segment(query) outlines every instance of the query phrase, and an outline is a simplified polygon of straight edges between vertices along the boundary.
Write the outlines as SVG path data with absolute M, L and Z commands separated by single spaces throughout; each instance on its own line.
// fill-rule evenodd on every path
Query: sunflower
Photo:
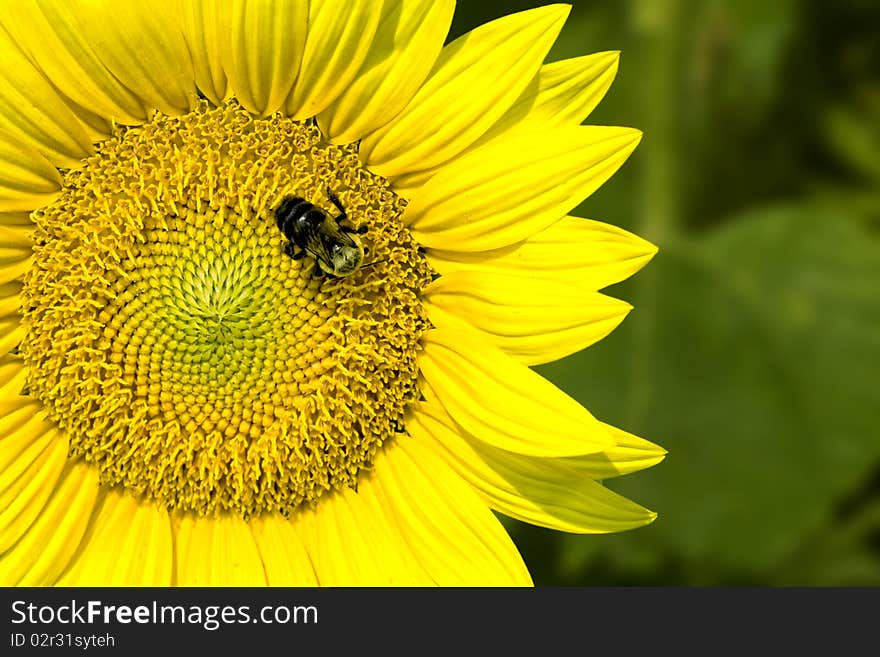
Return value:
M 495 512 L 555 530 L 585 533 L 620 531 L 650 523 L 655 514 L 605 488 L 599 481 L 657 464 L 665 454 L 658 446 L 605 424 L 530 368 L 587 347 L 613 330 L 631 307 L 597 291 L 638 271 L 657 251 L 650 243 L 612 226 L 566 215 L 617 170 L 641 139 L 635 129 L 580 125 L 610 86 L 619 58 L 614 51 L 543 64 L 570 8 L 562 4 L 504 16 L 443 45 L 455 9 L 452 0 L 343 0 L 136 2 L 30 0 L 8 4 L 0 18 L 0 405 L 0 582 L 10 585 L 529 585 L 530 575 Z M 333 263 L 339 249 L 352 258 L 344 271 Z M 286 222 L 308 214 L 310 228 Z

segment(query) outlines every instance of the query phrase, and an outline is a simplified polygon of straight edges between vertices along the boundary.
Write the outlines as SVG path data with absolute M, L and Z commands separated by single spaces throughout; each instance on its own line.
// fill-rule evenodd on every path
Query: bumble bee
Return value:
M 332 217 L 310 202 L 300 197 L 286 196 L 275 210 L 276 224 L 288 241 L 284 248 L 285 254 L 297 261 L 307 255 L 311 256 L 326 275 L 333 277 L 343 277 L 351 274 L 360 268 L 363 261 L 365 250 L 358 236 L 366 232 L 366 227 L 354 228 L 340 224 L 348 218 L 346 212 L 336 195 L 328 190 L 328 197 L 339 211 L 339 215 Z

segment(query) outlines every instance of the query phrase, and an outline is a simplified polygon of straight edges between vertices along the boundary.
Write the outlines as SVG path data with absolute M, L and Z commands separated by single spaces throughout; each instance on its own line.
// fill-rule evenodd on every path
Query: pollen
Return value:
M 96 466 L 101 482 L 177 509 L 209 515 L 228 510 L 245 516 L 266 512 L 288 513 L 334 489 L 356 487 L 359 475 L 370 468 L 379 447 L 401 429 L 406 408 L 417 400 L 417 348 L 428 323 L 419 296 L 433 274 L 400 219 L 406 203 L 390 190 L 386 181 L 361 167 L 355 147 L 325 144 L 316 126 L 277 115 L 257 119 L 233 101 L 216 108 L 205 103 L 182 117 L 157 114 L 144 126 L 117 129 L 78 170 L 66 172 L 59 200 L 34 212 L 35 231 L 34 263 L 25 280 L 23 309 L 26 335 L 19 349 L 29 370 L 28 393 L 41 399 L 51 419 L 70 436 L 70 456 Z M 353 224 L 366 227 L 367 264 L 346 278 L 326 278 L 311 258 L 294 261 L 284 253 L 285 238 L 276 227 L 273 210 L 285 196 L 294 194 L 332 213 L 328 191 L 339 197 Z

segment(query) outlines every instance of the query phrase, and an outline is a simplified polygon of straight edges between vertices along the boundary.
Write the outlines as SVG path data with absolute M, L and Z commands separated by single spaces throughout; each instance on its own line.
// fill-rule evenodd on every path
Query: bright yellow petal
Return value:
M 54 165 L 72 168 L 79 166 L 81 160 L 93 152 L 91 141 L 84 128 L 52 86 L 13 42 L 4 30 L 0 28 L 0 133 L 7 132 L 46 156 Z
M 65 466 L 67 455 L 67 442 L 52 424 L 45 421 L 40 413 L 41 405 L 34 400 L 20 397 L 0 400 L 0 412 L 4 413 L 0 432 L 0 555 L 12 546 L 24 533 L 42 510 Z
M 196 86 L 213 104 L 218 105 L 227 97 L 228 85 L 227 75 L 224 69 L 223 60 L 230 47 L 230 40 L 227 13 L 230 7 L 228 0 L 180 0 L 181 27 L 191 58 Z
M 454 0 L 417 0 L 413 2 L 393 0 L 384 3 L 376 35 L 358 75 L 342 93 L 340 97 L 317 117 L 322 131 L 334 143 L 350 143 L 386 124 L 402 110 L 414 95 L 433 67 L 448 31 L 455 5 Z
M 224 48 L 224 66 L 234 95 L 245 108 L 258 115 L 268 115 L 278 110 L 287 98 L 299 71 L 306 39 L 309 5 L 299 0 L 277 0 L 271 3 L 260 0 L 233 0 L 225 5 L 231 32 L 228 47 Z
M 387 506 L 377 498 L 375 477 L 372 471 L 360 481 L 357 493 L 349 488 L 320 497 L 316 508 L 305 511 L 301 521 L 307 546 L 321 586 L 400 586 L 431 585 L 433 581 L 413 554 L 397 526 Z
M 17 281 L 0 284 L 0 357 L 7 357 L 11 349 L 18 345 L 27 331 L 21 324 L 19 315 L 21 283 Z M 5 381 L 0 380 L 0 385 L 5 386 Z
M 0 318 L 0 357 L 7 355 L 13 349 L 20 344 L 26 333 L 26 328 L 21 322 L 19 317 L 15 314 L 6 317 Z
M 573 286 L 555 278 L 532 277 L 525 274 L 511 275 L 488 272 L 459 271 L 441 276 L 424 290 L 429 317 L 436 327 L 457 327 L 462 319 L 484 333 L 492 343 L 521 362 L 530 366 L 553 361 L 585 348 L 603 338 L 619 325 L 631 308 L 629 304 L 605 295 Z
M 175 553 L 176 561 L 175 586 L 265 586 L 266 577 L 259 551 L 247 522 L 240 517 L 229 514 L 223 514 L 215 518 L 186 514 L 177 519 L 175 530 Z
M 613 440 L 603 425 L 576 401 L 536 373 L 503 353 L 473 331 L 444 328 L 428 331 L 423 338 L 424 350 L 420 360 L 420 370 L 450 415 L 470 433 L 489 444 L 518 453 L 535 456 L 570 456 L 600 451 L 613 445 Z
M 58 0 L 59 12 L 63 11 L 71 30 L 76 30 L 93 48 L 96 55 L 111 73 L 147 106 L 174 115 L 187 111 L 197 99 L 192 62 L 180 27 L 183 22 L 177 0 L 155 0 L 151 2 L 118 2 L 111 0 L 93 0 L 89 2 L 76 2 L 72 0 Z M 55 14 L 49 14 L 51 20 Z
M 380 18 L 382 3 L 375 0 L 311 0 L 309 7 L 308 30 L 300 71 L 286 105 L 287 112 L 293 119 L 301 120 L 314 116 L 335 100 L 356 76 L 368 52 Z
M 561 531 L 577 533 L 602 533 L 622 531 L 648 524 L 656 518 L 656 514 L 615 493 L 571 467 L 565 459 L 533 458 L 497 449 L 469 437 L 445 417 L 442 410 L 423 404 L 407 422 L 407 431 L 438 457 L 443 459 L 480 493 L 490 506 L 501 513 L 525 522 Z
M 172 580 L 173 548 L 170 520 L 166 510 L 150 503 L 142 502 L 120 491 L 108 491 L 97 504 L 94 517 L 75 557 L 58 582 L 62 586 L 169 586 Z
M 250 519 L 250 527 L 262 559 L 268 585 L 273 586 L 316 586 L 318 582 L 311 561 L 301 537 L 297 531 L 293 520 L 270 514 Z
M 29 227 L 33 229 L 34 225 L 30 218 L 30 212 L 2 212 L 0 215 L 0 227 Z
M 431 249 L 472 252 L 501 248 L 523 240 L 553 224 L 605 182 L 623 163 L 639 142 L 642 132 L 629 128 L 581 126 L 513 135 L 508 139 L 496 140 L 464 157 L 432 178 L 412 200 L 406 209 L 403 218 L 420 244 Z
M 75 553 L 88 525 L 99 490 L 97 470 L 83 463 L 69 463 L 42 510 L 27 530 L 10 549 L 0 557 L 0 582 L 5 585 L 42 586 L 54 584 Z
M 56 0 L 17 0 L 6 5 L 0 22 L 58 90 L 76 104 L 100 116 L 126 124 L 140 123 L 146 119 L 146 111 L 136 96 L 123 85 L 101 62 L 74 17 L 74 8 L 67 3 Z
M 593 479 L 607 479 L 649 468 L 661 462 L 667 454 L 666 450 L 655 444 L 615 427 L 605 424 L 606 427 L 616 441 L 616 445 L 602 452 L 574 457 L 570 457 L 562 459 L 569 467 Z
M 391 445 L 386 447 L 377 462 L 374 473 L 377 489 L 383 505 L 394 517 L 402 534 L 423 567 L 437 584 L 443 586 L 528 586 L 532 584 L 530 576 L 515 546 L 499 522 L 471 487 L 431 451 L 408 436 L 401 436 Z
M 479 27 L 444 47 L 431 74 L 404 110 L 390 123 L 364 138 L 360 147 L 361 158 L 371 170 L 384 176 L 391 177 L 436 166 L 459 154 L 475 141 L 499 119 L 529 85 L 558 34 L 570 10 L 569 5 L 550 5 L 506 16 Z
M 627 278 L 643 267 L 657 253 L 657 247 L 641 238 L 615 226 L 582 218 L 568 216 L 521 242 L 491 251 L 471 253 L 452 251 L 430 250 L 426 255 L 433 268 L 442 274 L 458 271 L 489 272 L 505 276 L 529 274 L 561 280 L 588 290 L 598 290 Z
M 582 123 L 602 99 L 610 87 L 618 69 L 619 53 L 615 51 L 597 53 L 585 56 L 545 64 L 539 72 L 536 86 L 522 95 L 509 111 L 491 130 L 492 135 L 498 135 L 512 128 L 521 129 L 540 127 L 555 127 L 574 126 Z
M 612 83 L 618 67 L 619 52 L 603 52 L 546 64 L 540 70 L 534 81 L 501 119 L 497 122 L 469 148 L 456 157 L 436 167 L 398 177 L 392 182 L 395 191 L 407 198 L 412 198 L 427 181 L 445 167 L 450 166 L 473 150 L 497 138 L 505 138 L 514 130 L 521 131 L 578 125 L 582 123 L 603 97 Z
M 25 386 L 27 377 L 27 369 L 21 357 L 13 354 L 7 354 L 0 358 L 0 400 L 13 400 L 21 394 Z
M 0 131 L 0 211 L 7 212 L 29 211 L 51 202 L 57 197 L 61 187 L 61 178 L 56 168 L 31 145 Z

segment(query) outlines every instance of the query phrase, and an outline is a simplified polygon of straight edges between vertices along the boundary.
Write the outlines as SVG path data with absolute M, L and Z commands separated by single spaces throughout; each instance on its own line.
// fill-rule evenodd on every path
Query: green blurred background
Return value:
M 621 50 L 620 69 L 611 90 L 587 123 L 640 127 L 646 137 L 622 170 L 573 213 L 630 229 L 660 246 L 659 256 L 631 280 L 606 291 L 636 306 L 621 327 L 598 345 L 538 370 L 578 399 L 599 418 L 665 446 L 670 456 L 653 469 L 606 482 L 609 486 L 660 513 L 653 526 L 620 534 L 572 536 L 512 522 L 508 524 L 538 585 L 880 585 L 880 73 L 880 4 L 874 0 L 679 0 L 577 0 L 550 60 L 609 50 Z M 458 1 L 453 37 L 495 17 L 547 3 Z

